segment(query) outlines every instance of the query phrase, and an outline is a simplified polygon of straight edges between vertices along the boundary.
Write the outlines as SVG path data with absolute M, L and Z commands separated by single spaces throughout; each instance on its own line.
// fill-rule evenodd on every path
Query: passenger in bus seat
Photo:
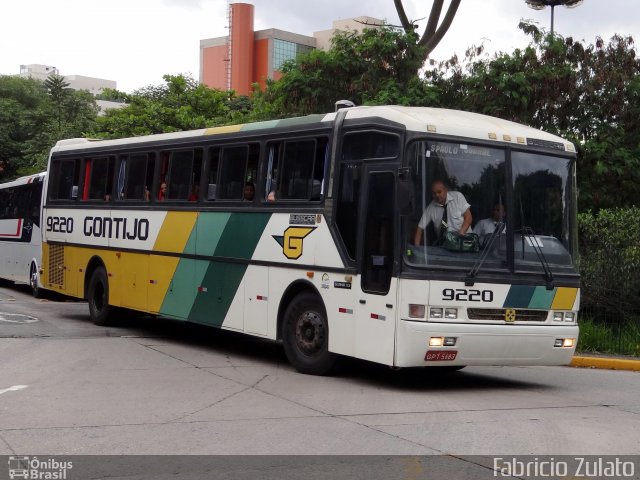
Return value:
M 431 186 L 431 191 L 433 200 L 428 204 L 423 213 L 414 235 L 414 245 L 420 245 L 425 230 L 429 224 L 433 224 L 434 229 L 441 237 L 447 230 L 456 232 L 461 235 L 474 232 L 471 228 L 472 216 L 469 204 L 462 193 L 455 191 L 450 191 L 443 181 L 439 180 L 435 180 Z
M 191 194 L 189 195 L 188 200 L 190 202 L 194 202 L 198 201 L 199 197 L 199 186 L 198 184 L 194 184 L 192 188 Z
M 255 196 L 255 186 L 253 182 L 249 181 L 248 180 L 245 184 L 244 188 L 243 197 L 243 201 L 253 201 L 253 200 Z
M 504 205 L 497 203 L 493 208 L 491 217 L 483 219 L 478 222 L 474 228 L 474 232 L 482 238 L 492 234 L 497 226 L 499 222 L 504 221 L 505 217 L 505 213 Z

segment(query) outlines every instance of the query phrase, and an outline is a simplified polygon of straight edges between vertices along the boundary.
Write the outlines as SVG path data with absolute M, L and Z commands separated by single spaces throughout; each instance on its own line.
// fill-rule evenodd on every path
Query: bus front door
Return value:
M 365 180 L 364 191 L 361 198 L 364 203 L 363 216 L 360 220 L 358 257 L 359 269 L 358 280 L 353 284 L 357 310 L 355 352 L 357 357 L 390 365 L 393 363 L 395 342 L 397 274 L 394 278 L 394 257 L 396 233 L 395 197 L 397 165 L 378 165 L 365 167 Z

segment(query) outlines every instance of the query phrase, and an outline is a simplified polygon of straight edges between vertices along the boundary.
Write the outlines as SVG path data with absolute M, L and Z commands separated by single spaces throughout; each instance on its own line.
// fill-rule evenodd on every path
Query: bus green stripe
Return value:
M 508 293 L 504 303 L 504 308 L 528 308 L 536 287 L 532 286 L 512 285 Z
M 271 216 L 271 213 L 234 213 L 230 217 L 214 252 L 215 256 L 221 256 L 244 259 L 251 259 L 254 251 Z
M 247 269 L 247 265 L 212 261 L 208 265 L 200 283 L 204 291 L 198 292 L 188 317 L 190 321 L 216 326 L 222 325 L 235 295 Z M 247 259 L 251 258 L 271 216 L 269 213 L 235 213 L 230 215 L 213 253 L 216 255 Z M 203 272 L 199 264 L 197 269 L 199 273 Z
M 550 308 L 556 293 L 556 288 L 549 290 L 543 286 L 537 286 L 529 304 L 529 308 L 536 309 L 548 309 Z

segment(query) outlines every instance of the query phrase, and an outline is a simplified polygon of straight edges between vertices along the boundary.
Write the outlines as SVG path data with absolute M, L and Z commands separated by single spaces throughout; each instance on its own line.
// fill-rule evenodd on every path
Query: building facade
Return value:
M 69 88 L 76 90 L 86 90 L 94 95 L 98 95 L 106 88 L 116 89 L 117 84 L 115 81 L 104 79 L 79 75 L 63 76 L 66 82 L 69 83 Z M 20 71 L 19 76 L 26 78 L 30 77 L 39 80 L 44 81 L 51 75 L 60 75 L 59 69 L 53 66 L 49 66 L 40 64 L 29 64 L 25 65 L 20 65 Z
M 311 50 L 317 48 L 327 49 L 330 45 L 330 39 L 337 30 L 355 30 L 360 31 L 364 28 L 380 25 L 382 21 L 371 17 L 334 21 L 332 29 L 316 32 L 313 37 L 276 29 L 269 29 L 254 31 L 254 6 L 246 3 L 232 3 L 229 7 L 228 20 L 229 36 L 200 40 L 200 82 L 212 88 L 223 90 L 233 90 L 240 95 L 249 95 L 252 83 L 257 83 L 264 89 L 267 79 L 280 79 L 280 67 L 283 63 Z

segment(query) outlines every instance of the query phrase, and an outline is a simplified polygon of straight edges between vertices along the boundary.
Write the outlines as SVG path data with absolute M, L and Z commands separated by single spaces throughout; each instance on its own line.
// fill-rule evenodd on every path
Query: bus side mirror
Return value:
M 397 183 L 397 198 L 396 198 L 399 214 L 403 216 L 413 215 L 414 211 L 414 205 L 413 184 L 411 181 L 411 172 L 409 168 L 398 168 Z

